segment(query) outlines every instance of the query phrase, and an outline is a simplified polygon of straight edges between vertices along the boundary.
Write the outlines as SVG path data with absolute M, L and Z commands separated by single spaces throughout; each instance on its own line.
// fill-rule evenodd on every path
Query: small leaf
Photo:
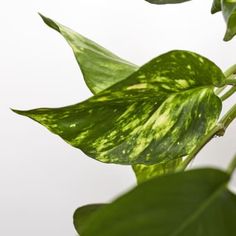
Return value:
M 169 160 L 171 161 L 166 161 L 163 163 L 156 164 L 152 165 L 145 165 L 141 164 L 133 165 L 132 167 L 137 179 L 137 183 L 139 184 L 144 182 L 155 177 L 168 174 L 175 173 L 179 167 L 183 162 L 183 158 L 177 158 L 179 159 Z
M 214 86 L 221 86 L 225 84 L 225 77 L 221 70 L 213 63 L 207 59 L 195 53 L 184 51 L 172 51 L 156 58 L 146 64 L 126 79 L 101 92 L 93 97 L 81 103 L 66 107 L 53 109 L 45 108 L 27 111 L 15 111 L 18 113 L 29 117 L 37 121 L 75 147 L 79 148 L 89 156 L 100 161 L 108 163 L 131 164 L 155 164 L 187 156 L 196 146 L 201 138 L 214 127 L 221 111 L 221 101 L 214 93 Z
M 218 12 L 222 10 L 221 7 L 221 0 L 214 0 L 212 5 L 211 12 L 213 14 Z
M 199 236 L 234 236 L 236 231 L 235 218 L 236 220 L 236 196 L 227 189 L 227 184 L 231 178 L 227 173 L 214 169 L 199 169 L 158 177 L 144 183 L 138 186 L 112 203 L 105 206 L 92 214 L 84 224 L 80 231 L 82 236 L 128 236 L 132 235 L 139 236 Z
M 67 41 L 71 47 L 83 74 L 86 83 L 90 90 L 94 93 L 99 92 L 122 80 L 127 77 L 139 68 L 137 66 L 127 61 L 122 59 L 94 42 L 88 39 L 68 28 L 40 14 L 43 20 L 47 25 L 60 33 Z
M 145 0 L 148 2 L 154 4 L 173 4 L 186 2 L 191 0 Z
M 232 0 L 222 0 L 222 11 L 227 25 L 227 29 L 224 38 L 224 40 L 227 41 L 231 40 L 236 34 L 236 1 Z
M 95 204 L 91 205 L 87 205 L 79 208 L 75 211 L 73 218 L 74 226 L 77 232 L 79 233 L 83 231 L 83 227 L 86 223 L 90 216 L 99 209 L 104 206 L 106 205 L 104 204 Z

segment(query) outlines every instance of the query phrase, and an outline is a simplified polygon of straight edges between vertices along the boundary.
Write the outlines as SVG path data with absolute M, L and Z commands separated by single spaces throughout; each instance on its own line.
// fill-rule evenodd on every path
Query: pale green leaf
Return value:
M 92 62 L 94 63 L 93 70 L 88 71 L 88 73 L 84 73 L 84 78 L 90 89 L 93 93 L 97 93 L 106 88 L 114 84 L 119 80 L 125 79 L 129 73 L 133 72 L 138 68 L 131 63 L 119 58 L 114 54 L 109 52 L 105 49 L 88 39 L 66 27 L 42 15 L 41 16 L 42 18 L 47 25 L 62 34 L 72 48 L 77 59 L 79 65 L 81 65 L 81 69 L 86 72 L 87 64 Z M 154 172 L 153 167 L 142 165 L 142 169 L 136 167 L 134 170 L 136 176 L 143 176 L 147 176 L 147 174 L 150 167 L 151 176 L 158 175 L 162 173 L 167 172 L 167 166 L 161 164 L 156 167 Z M 104 67 L 104 61 L 110 58 L 110 62 L 106 64 L 113 65 L 113 66 L 106 68 L 105 77 L 101 70 L 101 63 Z M 86 45 L 87 51 L 84 51 L 84 44 Z M 94 56 L 91 51 L 96 54 L 95 61 Z M 141 172 L 145 170 L 144 175 Z M 86 63 L 86 57 L 88 61 Z M 106 56 L 100 56 L 105 55 Z
M 172 51 L 156 58 L 143 66 L 136 72 L 124 80 L 103 91 L 91 98 L 81 103 L 66 107 L 53 109 L 45 108 L 27 111 L 15 111 L 18 113 L 29 117 L 37 121 L 75 147 L 79 148 L 89 156 L 97 160 L 108 163 L 131 164 L 156 164 L 186 156 L 195 148 L 201 138 L 212 129 L 215 125 L 221 111 L 221 101 L 214 93 L 214 86 L 221 86 L 225 84 L 225 78 L 221 70 L 213 63 L 207 59 L 195 53 L 184 51 Z
M 200 169 L 157 177 L 138 186 L 126 194 L 120 197 L 112 203 L 100 208 L 84 221 L 80 233 L 81 236 L 128 236 L 132 235 L 139 236 L 222 236 L 235 236 L 236 230 L 236 226 L 235 222 L 236 216 L 236 196 L 226 188 L 231 177 L 226 173 L 215 169 Z M 79 224 L 79 221 L 75 221 L 75 225 Z
M 86 83 L 90 90 L 94 93 L 99 92 L 122 80 L 127 77 L 139 68 L 137 66 L 127 61 L 122 59 L 94 42 L 75 32 L 67 27 L 60 24 L 42 15 L 41 16 L 42 18 L 47 25 L 60 33 L 66 40 L 73 50 L 74 54 L 83 74 Z

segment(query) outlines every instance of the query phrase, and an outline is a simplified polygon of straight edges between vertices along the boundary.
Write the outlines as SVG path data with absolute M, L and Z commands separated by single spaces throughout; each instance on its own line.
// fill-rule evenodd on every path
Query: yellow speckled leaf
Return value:
M 72 30 L 71 29 L 56 22 L 51 19 L 41 15 L 42 18 L 47 25 L 60 33 L 66 40 L 73 50 L 74 54 L 83 74 L 86 83 L 90 90 L 94 93 L 99 92 L 127 77 L 139 68 L 135 65 L 123 59 L 122 59 L 96 43 Z
M 221 101 L 214 93 L 214 86 L 222 86 L 225 82 L 224 75 L 216 65 L 207 59 L 197 54 L 186 51 L 172 51 L 156 58 L 146 64 L 126 79 L 114 85 L 81 103 L 66 107 L 53 109 L 45 108 L 27 111 L 15 111 L 37 121 L 75 147 L 79 148 L 89 156 L 97 160 L 108 163 L 131 164 L 156 164 L 186 156 L 195 148 L 199 140 L 204 135 L 215 125 L 221 111 Z

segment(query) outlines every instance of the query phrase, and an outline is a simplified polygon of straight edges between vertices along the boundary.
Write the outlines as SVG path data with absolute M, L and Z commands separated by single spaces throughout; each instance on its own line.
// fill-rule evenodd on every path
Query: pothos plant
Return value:
M 170 51 L 153 59 L 142 66 L 137 66 L 119 57 L 92 41 L 64 26 L 48 18 L 40 15 L 47 25 L 60 33 L 67 41 L 73 50 L 87 85 L 94 95 L 90 98 L 77 104 L 59 108 L 42 108 L 25 111 L 13 110 L 18 114 L 26 116 L 38 122 L 73 146 L 80 149 L 91 158 L 106 163 L 131 165 L 136 175 L 138 184 L 134 189 L 120 197 L 110 204 L 95 204 L 82 207 L 77 209 L 74 215 L 74 227 L 81 236 L 142 236 L 170 236 L 201 235 L 228 236 L 235 235 L 236 229 L 235 221 L 236 217 L 236 195 L 231 192 L 227 186 L 236 167 L 236 156 L 226 172 L 216 169 L 201 169 L 184 171 L 198 153 L 215 135 L 222 136 L 236 116 L 236 104 L 219 120 L 223 102 L 236 92 L 236 65 L 232 66 L 224 74 L 218 66 L 208 59 L 194 52 L 179 50 Z M 164 1 L 151 1 L 159 4 Z

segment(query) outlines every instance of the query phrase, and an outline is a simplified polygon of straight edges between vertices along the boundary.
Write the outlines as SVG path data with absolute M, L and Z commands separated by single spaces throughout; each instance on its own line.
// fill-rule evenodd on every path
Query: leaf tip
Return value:
M 60 32 L 60 29 L 58 25 L 51 19 L 38 12 L 39 16 L 41 17 L 45 24 L 57 31 Z
M 229 31 L 227 31 L 224 36 L 223 41 L 227 42 L 231 40 L 231 39 L 235 36 L 229 33 L 227 32 Z
M 31 110 L 19 110 L 10 108 L 12 112 L 16 113 L 16 114 L 28 117 L 33 119 L 33 117 L 34 119 L 33 114 L 31 114 Z
M 10 108 L 11 111 L 15 113 L 20 115 L 24 115 L 24 112 L 26 112 L 22 110 L 18 110 L 16 109 Z

